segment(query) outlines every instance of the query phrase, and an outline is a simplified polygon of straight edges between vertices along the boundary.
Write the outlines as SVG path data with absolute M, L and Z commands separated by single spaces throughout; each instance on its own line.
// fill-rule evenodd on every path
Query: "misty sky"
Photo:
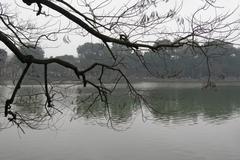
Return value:
M 41 44 L 45 51 L 45 54 L 47 57 L 54 56 L 69 54 L 76 56 L 77 56 L 77 54 L 76 49 L 78 45 L 83 44 L 86 42 L 101 42 L 101 41 L 92 36 L 83 37 L 78 35 L 74 35 L 70 34 L 69 37 L 70 43 L 64 43 L 63 39 L 63 35 L 58 36 L 58 41 L 57 41 L 53 43 L 47 42 Z M 183 7 L 181 10 L 180 14 L 183 16 L 191 16 L 191 14 L 203 4 L 202 0 L 183 0 Z M 219 8 L 218 15 L 221 11 L 223 12 L 230 11 L 234 9 L 240 4 L 240 0 L 217 0 L 217 1 L 216 5 L 223 8 L 220 10 Z M 34 21 L 36 19 L 35 15 L 36 14 L 31 11 L 26 10 L 28 11 L 21 11 L 21 16 L 30 17 L 28 18 Z M 164 8 L 170 7 L 180 3 L 182 1 L 176 0 L 169 0 L 169 3 L 164 5 L 163 9 Z M 118 6 L 120 6 L 124 1 L 113 0 L 112 4 L 107 9 Z M 212 10 L 205 12 L 207 13 L 203 16 L 209 16 L 211 17 L 215 15 L 216 11 L 212 9 Z M 46 18 L 43 16 L 38 16 L 36 21 L 46 21 Z M 240 13 L 237 9 L 237 13 L 236 13 L 233 18 L 238 18 L 240 14 L 238 13 Z M 6 47 L 2 45 L 0 45 L 0 47 L 6 49 Z M 9 0 L 4 0 L 5 2 L 9 2 Z M 159 8 L 160 11 L 163 8 Z

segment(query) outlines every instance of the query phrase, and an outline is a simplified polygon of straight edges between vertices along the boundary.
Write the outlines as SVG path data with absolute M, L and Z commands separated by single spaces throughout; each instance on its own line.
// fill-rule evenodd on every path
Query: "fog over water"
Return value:
M 240 156 L 239 149 L 240 145 L 239 140 L 240 126 L 240 109 L 239 86 L 220 86 L 213 90 L 202 90 L 194 84 L 185 87 L 181 87 L 176 83 L 172 83 L 172 87 L 169 88 L 170 83 L 164 85 L 161 83 L 139 83 L 135 85 L 152 105 L 151 109 L 142 104 L 142 108 L 131 99 L 125 92 L 124 85 L 109 99 L 111 117 L 111 124 L 105 117 L 104 107 L 100 104 L 95 105 L 91 108 L 91 112 L 85 112 L 88 106 L 81 103 L 81 98 L 92 90 L 88 89 L 74 87 L 64 91 L 68 97 L 64 102 L 69 108 L 75 108 L 73 112 L 67 109 L 63 116 L 57 115 L 61 117 L 56 124 L 42 130 L 37 130 L 24 128 L 26 134 L 22 134 L 21 131 L 14 126 L 0 131 L 0 159 L 9 160 L 17 159 L 28 160 L 32 159 L 39 160 L 55 159 L 60 160 L 68 159 L 72 160 L 77 159 L 106 160 L 119 159 L 134 160 L 157 159 L 174 160 L 172 159 L 183 160 L 203 159 L 210 160 L 238 160 Z M 27 115 L 38 115 L 45 111 L 38 105 L 44 101 L 39 97 L 31 100 L 36 105 L 28 105 L 29 98 L 18 99 L 16 110 Z M 24 87 L 20 94 L 39 92 L 38 86 L 30 87 Z M 1 87 L 1 98 L 10 90 L 6 87 Z M 1 127 L 6 124 L 2 117 Z

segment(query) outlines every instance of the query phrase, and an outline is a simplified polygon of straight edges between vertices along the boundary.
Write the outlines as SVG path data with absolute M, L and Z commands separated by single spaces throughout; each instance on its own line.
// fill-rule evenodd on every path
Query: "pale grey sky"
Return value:
M 77 56 L 77 54 L 76 50 L 77 46 L 85 43 L 86 42 L 102 42 L 92 36 L 89 36 L 83 37 L 79 35 L 75 35 L 71 34 L 69 36 L 69 43 L 64 43 L 63 39 L 63 35 L 59 35 L 57 41 L 55 42 L 42 42 L 41 46 L 44 48 L 46 57 L 55 56 L 69 54 L 76 56 Z M 180 13 L 179 14 L 183 16 L 191 16 L 193 12 L 197 9 L 202 5 L 203 5 L 203 1 L 201 0 L 169 0 L 169 2 L 165 4 L 161 4 L 164 5 L 164 6 L 158 10 L 165 8 L 163 9 L 171 8 L 177 4 L 183 3 L 183 6 Z M 230 11 L 234 9 L 240 4 L 240 0 L 217 0 L 216 6 L 223 7 L 222 9 L 218 9 L 218 14 L 221 12 L 225 12 Z M 19 17 L 22 16 L 26 19 L 26 18 L 36 22 L 37 23 L 44 23 L 50 20 L 46 17 L 41 15 L 41 16 L 36 17 L 35 14 L 28 10 L 24 11 L 23 12 L 21 8 L 14 8 L 19 12 Z M 112 4 L 105 10 L 109 10 L 111 8 L 118 8 L 118 6 L 122 5 L 122 4 L 127 2 L 127 0 L 123 1 L 116 0 L 112 0 Z M 213 17 L 215 14 L 216 10 L 215 9 L 211 9 L 207 11 L 206 12 L 203 16 L 209 17 Z M 235 14 L 233 18 L 239 18 L 240 14 L 240 10 L 239 8 L 236 14 Z M 4 1 L 9 3 L 11 1 L 7 0 L 3 0 L 4 3 Z M 0 47 L 5 48 L 2 44 Z M 132 0 L 133 3 L 136 0 Z M 21 3 L 19 2 L 19 4 L 23 4 Z

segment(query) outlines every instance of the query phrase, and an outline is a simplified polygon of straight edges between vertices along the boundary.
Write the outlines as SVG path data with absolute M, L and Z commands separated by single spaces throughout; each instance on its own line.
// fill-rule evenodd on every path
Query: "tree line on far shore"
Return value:
M 118 63 L 117 67 L 121 69 L 130 79 L 138 81 L 141 80 L 172 79 L 193 80 L 204 79 L 210 75 L 215 80 L 240 80 L 240 50 L 231 44 L 227 44 L 216 41 L 212 42 L 208 42 L 207 47 L 201 47 L 203 48 L 188 46 L 184 46 L 177 48 L 162 48 L 157 51 L 146 50 L 144 51 L 133 51 L 126 47 L 114 44 L 110 47 L 117 60 L 114 61 L 111 54 L 104 44 L 98 43 L 87 43 L 78 46 L 76 50 L 78 54 L 78 58 L 71 55 L 57 56 L 56 58 L 68 61 L 82 69 L 86 68 L 95 63 L 101 63 L 112 66 Z M 14 55 L 10 59 L 8 54 L 4 49 L 0 49 L 0 79 L 2 82 L 7 81 L 13 81 L 19 78 L 24 66 Z M 70 70 L 56 64 L 50 64 L 48 70 L 48 79 L 51 81 L 58 81 L 62 82 L 67 81 L 73 81 L 77 80 L 75 74 Z M 31 67 L 25 82 L 33 83 L 42 79 L 44 68 L 35 64 L 31 66 Z M 19 48 L 22 53 L 33 56 L 37 58 L 44 59 L 44 51 L 41 47 L 29 48 L 22 46 Z M 97 68 L 86 75 L 95 79 L 102 72 L 99 72 L 101 68 Z M 105 79 L 110 80 L 113 75 L 110 72 Z M 164 41 L 170 41 L 168 40 L 163 40 Z

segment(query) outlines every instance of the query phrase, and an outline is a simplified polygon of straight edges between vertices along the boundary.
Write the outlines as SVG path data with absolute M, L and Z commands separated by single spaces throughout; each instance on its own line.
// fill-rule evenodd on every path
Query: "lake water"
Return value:
M 137 102 L 130 98 L 123 88 L 118 90 L 109 100 L 109 111 L 100 103 L 94 105 L 89 109 L 87 103 L 82 103 L 82 100 L 90 95 L 90 90 L 81 88 L 73 87 L 66 90 L 60 89 L 67 97 L 56 97 L 56 107 L 69 109 L 64 109 L 64 114 L 56 114 L 54 118 L 50 119 L 38 119 L 31 125 L 42 130 L 24 128 L 25 134 L 15 126 L 8 128 L 3 128 L 10 125 L 8 125 L 2 114 L 0 125 L 0 160 L 105 160 L 196 160 L 240 160 L 240 86 L 220 86 L 216 89 L 212 90 L 203 90 L 197 85 L 184 85 L 171 84 L 165 87 L 159 83 L 140 83 L 135 85 L 152 105 L 148 107 L 141 102 Z M 38 86 L 32 87 L 29 86 L 22 89 L 22 97 L 17 100 L 15 109 L 24 115 L 31 117 L 42 115 L 45 110 L 38 104 L 45 103 L 40 95 L 36 94 L 42 92 Z M 9 87 L 0 87 L 1 103 L 9 94 Z M 30 97 L 26 95 L 34 93 L 37 95 Z

